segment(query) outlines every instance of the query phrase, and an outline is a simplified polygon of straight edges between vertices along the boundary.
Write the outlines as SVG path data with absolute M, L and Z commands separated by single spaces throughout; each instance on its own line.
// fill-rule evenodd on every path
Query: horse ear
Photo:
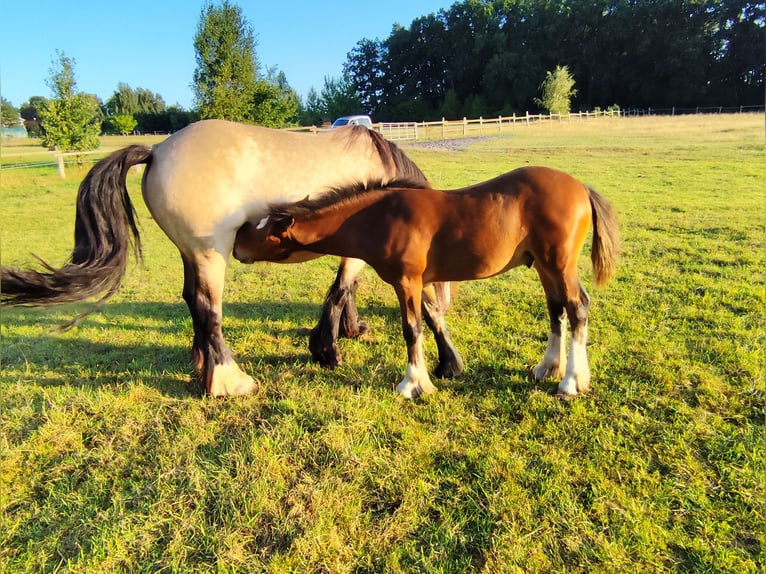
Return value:
M 274 235 L 280 234 L 286 231 L 293 226 L 295 221 L 293 216 L 286 215 L 285 215 L 273 220 L 272 227 L 270 233 Z

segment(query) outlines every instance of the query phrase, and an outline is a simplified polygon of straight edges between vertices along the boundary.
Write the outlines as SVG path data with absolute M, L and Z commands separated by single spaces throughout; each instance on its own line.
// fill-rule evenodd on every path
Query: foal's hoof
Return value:
M 241 371 L 235 362 L 216 365 L 213 370 L 212 381 L 208 390 L 210 396 L 217 397 L 246 395 L 255 393 L 258 389 L 258 385 L 253 378 Z
M 559 364 L 551 365 L 545 363 L 541 363 L 532 369 L 532 373 L 535 380 L 540 381 L 550 378 L 555 378 L 557 379 L 563 377 L 564 371 Z
M 413 399 L 436 392 L 437 388 L 433 385 L 429 379 L 423 379 L 415 380 L 405 377 L 397 386 L 397 390 L 404 398 Z
M 457 359 L 457 360 L 444 361 L 439 363 L 434 371 L 434 375 L 439 378 L 454 378 L 460 375 L 464 370 L 464 366 L 461 360 Z
M 559 384 L 556 392 L 556 396 L 562 399 L 567 400 L 577 397 L 579 395 L 586 393 L 590 390 L 590 380 L 589 376 L 583 376 L 579 377 L 573 374 L 566 374 Z

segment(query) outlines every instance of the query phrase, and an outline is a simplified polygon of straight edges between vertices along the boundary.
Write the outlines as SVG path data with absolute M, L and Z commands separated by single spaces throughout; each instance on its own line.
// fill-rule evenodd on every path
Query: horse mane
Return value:
M 269 217 L 276 219 L 291 217 L 304 217 L 322 210 L 354 201 L 358 197 L 376 192 L 385 193 L 388 189 L 403 188 L 425 189 L 431 187 L 425 175 L 415 163 L 395 144 L 387 140 L 377 132 L 364 126 L 350 126 L 348 138 L 349 145 L 366 136 L 370 138 L 387 172 L 387 178 L 365 182 L 357 182 L 348 185 L 332 188 L 317 196 L 290 203 L 269 204 Z
M 416 175 L 414 178 L 407 177 L 391 181 L 384 185 L 381 181 L 371 182 L 366 185 L 362 183 L 356 183 L 344 186 L 332 188 L 321 194 L 312 198 L 307 197 L 296 202 L 273 204 L 269 204 L 269 217 L 276 219 L 291 217 L 301 218 L 332 207 L 338 207 L 354 201 L 361 196 L 368 196 L 374 194 L 384 194 L 390 190 L 397 188 L 430 189 L 430 184 Z
M 404 180 L 418 184 L 410 187 L 419 187 L 428 186 L 428 181 L 425 175 L 415 163 L 395 144 L 385 139 L 381 134 L 374 130 L 360 125 L 351 126 L 349 137 L 349 145 L 355 142 L 360 138 L 366 136 L 370 138 L 387 172 L 389 182 L 396 180 Z

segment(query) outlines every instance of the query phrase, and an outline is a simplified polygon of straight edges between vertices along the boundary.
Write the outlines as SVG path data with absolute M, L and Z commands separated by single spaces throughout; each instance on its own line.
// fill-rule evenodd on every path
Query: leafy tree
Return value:
M 307 93 L 306 101 L 301 103 L 300 120 L 300 124 L 306 126 L 318 126 L 322 124 L 326 115 L 326 109 L 322 100 L 314 88 L 312 86 Z
M 29 100 L 20 106 L 20 116 L 26 121 L 36 121 L 39 117 L 39 110 L 45 107 L 47 100 L 44 96 L 33 96 L 28 99 Z
M 109 122 L 113 130 L 117 133 L 124 135 L 131 133 L 137 127 L 138 123 L 132 115 L 128 114 L 122 115 L 114 115 L 109 117 Z
M 228 0 L 224 0 L 218 7 L 210 3 L 203 8 L 194 41 L 197 65 L 193 77 L 193 87 L 200 118 L 219 118 L 240 121 L 253 121 L 253 104 L 256 92 L 256 80 L 257 64 L 253 31 L 239 7 L 231 4 Z
M 577 93 L 574 88 L 575 82 L 566 66 L 556 66 L 553 72 L 546 72 L 546 78 L 540 86 L 542 93 L 542 98 L 535 100 L 538 104 L 552 113 L 568 114 L 570 110 L 570 106 L 571 98 Z
M 53 61 L 47 83 L 52 92 L 52 97 L 38 110 L 40 122 L 44 132 L 42 143 L 43 147 L 53 148 L 63 151 L 77 151 L 96 148 L 101 144 L 98 137 L 100 129 L 100 108 L 95 97 L 77 91 L 74 70 L 75 61 L 62 53 L 57 53 L 58 59 Z
M 347 115 L 366 113 L 352 83 L 347 78 L 336 78 L 325 76 L 321 96 L 328 117 L 334 119 L 340 116 Z
M 39 137 L 42 132 L 39 122 L 39 110 L 43 108 L 47 103 L 47 99 L 42 96 L 31 96 L 28 101 L 21 105 L 20 110 L 20 114 L 24 121 L 25 126 L 29 135 L 32 137 Z
M 0 98 L 0 122 L 3 127 L 15 127 L 19 126 L 19 109 L 15 108 L 10 101 L 4 98 Z
M 343 75 L 352 86 L 364 109 L 374 113 L 379 113 L 387 101 L 389 84 L 387 78 L 391 75 L 386 72 L 387 48 L 381 42 L 364 39 L 358 42 L 356 46 L 348 53 L 346 62 L 343 69 Z
M 117 89 L 107 101 L 104 107 L 110 116 L 132 116 L 136 121 L 136 126 L 130 128 L 129 132 L 137 127 L 139 131 L 145 132 L 158 131 L 168 131 L 154 127 L 160 122 L 155 117 L 164 113 L 166 108 L 164 100 L 160 95 L 140 87 L 135 89 L 124 83 L 119 83 Z M 105 122 L 110 130 L 115 130 L 120 133 L 116 128 L 114 122 Z
M 297 124 L 299 115 L 300 103 L 297 94 L 289 85 L 283 72 L 278 72 L 273 68 L 268 71 L 267 78 L 258 80 L 256 84 L 253 100 L 253 119 L 256 124 L 268 127 L 279 128 Z

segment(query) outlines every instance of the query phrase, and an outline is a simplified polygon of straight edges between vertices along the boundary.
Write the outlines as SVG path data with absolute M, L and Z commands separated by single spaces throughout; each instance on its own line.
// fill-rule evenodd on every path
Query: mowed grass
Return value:
M 139 174 L 130 174 L 131 193 L 140 213 L 146 262 L 130 268 L 120 293 L 75 329 L 62 333 L 55 329 L 88 307 L 80 304 L 48 310 L 0 308 L 2 347 L 0 386 L 0 572 L 763 572 L 764 541 L 764 134 L 762 114 L 608 119 L 516 128 L 503 136 L 477 140 L 454 152 L 403 145 L 438 187 L 457 187 L 492 177 L 521 165 L 540 164 L 563 169 L 595 187 L 615 205 L 621 220 L 623 255 L 616 277 L 606 288 L 594 289 L 587 255 L 582 256 L 583 279 L 593 299 L 590 321 L 591 394 L 565 403 L 552 396 L 557 381 L 534 382 L 528 374 L 544 353 L 547 319 L 542 290 L 534 271 L 523 268 L 490 280 L 462 284 L 447 318 L 468 370 L 456 380 L 436 381 L 440 392 L 423 400 L 405 402 L 393 391 L 407 361 L 393 290 L 365 269 L 358 295 L 360 311 L 373 330 L 364 340 L 341 340 L 345 363 L 331 372 L 310 363 L 304 329 L 313 326 L 338 261 L 329 257 L 294 266 L 232 264 L 228 273 L 224 325 L 226 338 L 241 363 L 262 385 L 255 396 L 223 400 L 202 399 L 190 375 L 191 322 L 181 297 L 182 267 L 174 247 L 152 221 L 139 197 Z M 85 171 L 70 170 L 62 182 L 54 169 L 9 171 L 0 173 L 0 245 L 3 264 L 29 265 L 32 253 L 61 264 L 71 251 L 76 188 Z M 428 360 L 435 365 L 435 345 L 428 339 Z

